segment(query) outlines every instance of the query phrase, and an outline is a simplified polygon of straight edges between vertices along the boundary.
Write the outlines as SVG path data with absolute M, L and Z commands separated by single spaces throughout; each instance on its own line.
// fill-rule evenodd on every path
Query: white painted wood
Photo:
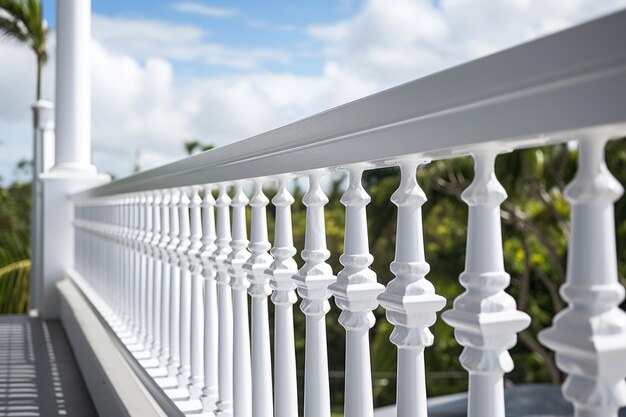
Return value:
M 153 290 L 151 294 L 153 307 L 152 316 L 152 330 L 153 340 L 151 352 L 151 357 L 158 360 L 161 349 L 162 337 L 161 333 L 162 323 L 161 307 L 162 277 L 162 268 L 161 253 L 159 247 L 161 240 L 161 211 L 162 193 L 156 190 L 153 194 L 153 220 L 152 218 L 153 228 L 152 239 L 150 243 L 150 247 L 153 265 L 153 273 L 152 277 L 153 283 Z
M 252 413 L 251 404 L 251 386 L 250 341 L 249 331 L 247 289 L 250 284 L 243 267 L 250 255 L 247 249 L 248 244 L 246 226 L 246 216 L 245 209 L 249 201 L 243 190 L 243 183 L 239 182 L 235 184 L 234 194 L 231 203 L 232 211 L 232 239 L 230 243 L 231 251 L 227 258 L 228 270 L 233 296 L 233 401 L 234 417 L 250 417 Z
M 427 417 L 424 348 L 432 345 L 434 337 L 428 328 L 436 322 L 436 312 L 442 309 L 446 302 L 444 298 L 436 294 L 433 286 L 425 277 L 431 268 L 425 260 L 421 206 L 428 200 L 416 180 L 416 171 L 419 160 L 404 160 L 399 162 L 401 173 L 401 183 L 390 200 L 398 207 L 397 219 L 395 261 L 390 265 L 395 277 L 387 286 L 384 293 L 378 297 L 380 304 L 385 308 L 388 321 L 395 326 L 390 339 L 398 348 L 396 415 L 400 417 Z
M 252 416 L 257 417 L 274 417 L 273 404 L 271 359 L 268 310 L 268 295 L 272 294 L 269 284 L 269 276 L 266 272 L 267 268 L 271 265 L 273 258 L 267 251 L 272 247 L 268 240 L 266 209 L 269 201 L 263 192 L 263 180 L 259 179 L 254 182 L 254 191 L 249 203 L 251 207 L 251 230 L 249 248 L 251 255 L 243 266 L 250 282 L 248 292 L 251 297 L 252 313 L 252 351 L 251 355 L 252 367 Z
M 154 308 L 153 304 L 154 278 L 154 265 L 152 256 L 153 254 L 151 244 L 153 237 L 153 212 L 154 196 L 151 192 L 145 193 L 145 231 L 142 242 L 144 257 L 146 262 L 145 271 L 145 311 L 144 309 L 146 330 L 145 331 L 145 350 L 152 351 L 154 342 L 153 327 Z
M 179 203 L 180 241 L 176 249 L 180 270 L 180 326 L 180 366 L 178 372 L 178 381 L 180 387 L 186 387 L 190 384 L 191 366 L 190 359 L 191 349 L 190 345 L 191 337 L 191 273 L 188 253 L 191 244 L 190 235 L 191 237 L 189 210 L 190 201 L 189 194 L 189 188 L 185 187 L 180 189 L 181 198 Z
M 231 238 L 230 217 L 230 206 L 231 200 L 227 193 L 227 186 L 223 183 L 219 188 L 219 194 L 216 201 L 217 213 L 216 225 L 217 229 L 216 249 L 210 259 L 217 272 L 218 306 L 219 313 L 218 336 L 218 356 L 219 362 L 218 373 L 219 389 L 216 416 L 233 417 L 233 321 L 232 294 L 230 284 L 230 278 L 226 261 L 231 250 L 230 245 Z
M 141 300 L 140 289 L 141 279 L 140 281 L 141 271 L 141 258 L 138 243 L 141 228 L 140 219 L 140 198 L 138 194 L 135 194 L 132 201 L 133 207 L 133 231 L 131 236 L 133 252 L 132 273 L 133 311 L 133 334 L 138 341 L 140 337 Z
M 177 248 L 180 240 L 179 235 L 180 226 L 179 223 L 179 212 L 178 207 L 180 199 L 180 191 L 177 189 L 171 190 L 169 211 L 170 229 L 170 238 L 167 249 L 169 254 L 170 272 L 169 315 L 170 354 L 168 364 L 168 377 L 177 377 L 180 364 L 180 285 L 181 271 L 179 267 L 179 262 Z
M 274 393 L 275 417 L 298 417 L 297 379 L 293 319 L 293 304 L 298 300 L 294 291 L 296 287 L 293 277 L 298 271 L 297 265 L 293 257 L 297 252 L 293 244 L 293 237 L 291 215 L 291 206 L 294 202 L 294 198 L 287 189 L 287 179 L 283 176 L 279 181 L 277 192 L 271 202 L 276 207 L 274 245 L 271 250 L 274 260 L 267 271 L 270 278 L 270 285 L 273 290 L 271 298 L 275 306 L 274 343 L 274 370 L 275 388 Z
M 190 374 L 189 391 L 191 399 L 197 399 L 201 396 L 204 385 L 204 355 L 203 351 L 204 337 L 204 317 L 203 286 L 202 266 L 200 256 L 203 245 L 201 241 L 202 235 L 201 208 L 202 200 L 199 195 L 199 187 L 192 187 L 190 206 L 190 245 L 187 254 L 189 260 L 191 272 L 191 281 L 190 342 Z
M 305 263 L 294 277 L 302 301 L 300 307 L 306 317 L 305 352 L 304 417 L 330 417 L 330 402 L 325 317 L 330 307 L 328 301 L 330 294 L 327 287 L 336 280 L 330 265 L 325 262 L 330 255 L 326 245 L 324 206 L 329 202 L 319 183 L 323 172 L 316 171 L 309 174 L 309 189 L 303 199 L 306 208 L 306 220 L 305 247 L 301 254 Z
M 371 199 L 363 187 L 361 181 L 364 165 L 355 165 L 347 169 L 349 173 L 349 185 L 340 202 L 346 207 L 345 224 L 344 252 L 340 258 L 340 262 L 345 268 L 337 274 L 337 281 L 328 286 L 338 307 L 343 310 L 338 320 L 346 330 L 344 413 L 345 417 L 373 417 L 373 405 L 369 337 L 369 329 L 375 324 L 375 318 L 372 312 L 378 305 L 377 296 L 384 290 L 384 286 L 376 282 L 376 273 L 369 268 L 374 259 L 369 252 L 366 207 Z
M 442 314 L 444 321 L 455 328 L 455 337 L 464 348 L 460 361 L 463 367 L 469 371 L 468 417 L 504 417 L 503 373 L 511 371 L 514 365 L 508 350 L 516 344 L 516 333 L 526 328 L 531 321 L 527 314 L 516 310 L 515 300 L 503 290 L 509 285 L 510 277 L 504 270 L 500 216 L 500 205 L 507 197 L 506 192 L 495 176 L 494 165 L 497 152 L 486 150 L 473 155 L 475 163 L 475 177 L 470 186 L 463 192 L 462 197 L 469 207 L 469 213 L 465 270 L 460 276 L 459 281 L 466 291 L 455 299 L 453 308 Z
M 161 348 L 159 354 L 159 367 L 166 369 L 170 358 L 170 276 L 172 267 L 170 263 L 170 258 L 168 249 L 170 238 L 170 218 L 171 190 L 162 190 L 162 199 L 160 208 L 161 212 L 161 239 L 158 247 L 161 258 Z
M 146 225 L 148 208 L 146 194 L 140 192 L 138 199 L 139 228 L 136 242 L 139 262 L 138 286 L 137 291 L 139 303 L 138 310 L 139 319 L 138 334 L 138 342 L 145 348 L 147 344 L 147 296 L 146 292 L 147 284 L 147 259 L 144 241 L 147 230 Z
M 623 188 L 608 170 L 604 159 L 606 137 L 588 136 L 578 140 L 578 170 L 575 177 L 566 189 L 565 195 L 572 208 L 572 223 L 569 247 L 566 282 L 561 289 L 561 294 L 569 306 L 556 315 L 551 328 L 543 331 L 539 336 L 541 342 L 556 352 L 556 365 L 568 375 L 561 390 L 565 398 L 573 403 L 576 417 L 617 417 L 619 408 L 626 405 L 626 360 L 626 313 L 617 306 L 624 298 L 624 288 L 619 282 L 618 277 L 615 234 L 614 203 L 623 193 Z
M 219 379 L 218 374 L 219 365 L 218 354 L 218 327 L 217 272 L 216 265 L 210 260 L 217 249 L 216 241 L 217 237 L 215 227 L 215 200 L 210 186 L 205 186 L 202 204 L 202 240 L 201 259 L 203 267 L 204 287 L 204 386 L 201 399 L 204 413 L 211 414 L 217 408 Z

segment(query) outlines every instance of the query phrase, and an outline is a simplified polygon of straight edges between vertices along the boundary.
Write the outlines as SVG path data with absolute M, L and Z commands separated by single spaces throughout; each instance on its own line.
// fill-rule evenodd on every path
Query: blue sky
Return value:
M 193 138 L 219 147 L 398 84 L 406 82 L 626 7 L 626 0 L 319 0 L 315 1 L 189 0 L 93 0 L 91 57 L 93 161 L 100 171 L 120 176 L 130 175 L 136 163 L 144 170 L 185 156 L 183 142 Z M 0 39 L 0 135 L 0 175 L 4 184 L 12 182 L 17 161 L 30 158 L 32 137 L 30 109 L 34 96 L 35 68 L 31 51 Z M 44 98 L 54 101 L 55 37 L 52 30 L 49 46 L 50 59 L 44 70 Z M 43 0 L 45 16 L 53 30 L 55 23 L 55 0 Z

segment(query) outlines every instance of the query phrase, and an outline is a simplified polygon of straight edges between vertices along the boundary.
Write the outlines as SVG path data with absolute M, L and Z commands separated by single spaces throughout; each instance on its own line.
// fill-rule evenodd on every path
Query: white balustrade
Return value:
M 293 196 L 288 191 L 286 178 L 282 176 L 279 180 L 277 192 L 272 201 L 276 209 L 274 245 L 271 250 L 274 260 L 266 272 L 270 277 L 270 285 L 273 290 L 271 299 L 275 306 L 274 343 L 274 374 L 275 388 L 274 393 L 275 413 L 276 417 L 298 417 L 297 375 L 294 336 L 293 313 L 293 304 L 298 300 L 294 291 L 296 287 L 293 277 L 298 271 L 297 265 L 293 257 L 297 252 L 293 244 L 291 206 L 294 202 Z
M 509 285 L 510 277 L 504 270 L 500 217 L 500 205 L 508 195 L 495 176 L 494 166 L 497 153 L 492 151 L 481 151 L 473 155 L 475 163 L 475 177 L 470 186 L 463 192 L 462 197 L 469 207 L 469 213 L 465 270 L 460 276 L 459 281 L 466 291 L 455 300 L 453 309 L 443 313 L 442 319 L 455 328 L 455 337 L 464 348 L 460 358 L 461 364 L 469 372 L 468 417 L 505 417 L 503 375 L 513 369 L 513 362 L 508 350 L 516 344 L 516 333 L 526 328 L 531 320 L 525 313 L 516 310 L 515 300 L 503 290 Z
M 169 318 L 170 354 L 167 368 L 169 377 L 177 378 L 180 364 L 180 286 L 181 272 L 177 249 L 180 241 L 179 236 L 180 225 L 179 224 L 179 212 L 178 208 L 181 196 L 179 190 L 175 189 L 171 191 L 170 200 L 169 212 L 170 228 L 170 239 L 167 247 L 171 269 L 170 268 Z
M 427 417 L 427 403 L 424 355 L 424 348 L 432 345 L 434 338 L 428 327 L 432 326 L 436 320 L 436 312 L 442 309 L 446 302 L 444 298 L 436 294 L 433 286 L 425 277 L 430 268 L 425 259 L 421 206 L 427 201 L 426 196 L 416 181 L 417 160 L 400 161 L 401 177 L 400 185 L 390 200 L 399 208 L 397 214 L 395 259 L 391 265 L 391 270 L 396 278 L 389 282 L 384 293 L 378 297 L 381 305 L 385 308 L 388 321 L 395 326 L 389 340 L 398 347 L 396 417 Z
M 256 417 L 274 417 L 273 404 L 271 359 L 268 308 L 268 295 L 272 294 L 269 284 L 269 275 L 265 272 L 272 262 L 272 257 L 268 252 L 271 246 L 268 240 L 266 209 L 269 201 L 263 192 L 263 180 L 259 179 L 254 182 L 254 191 L 249 203 L 251 207 L 251 229 L 249 246 L 250 256 L 243 267 L 247 274 L 250 284 L 248 291 L 251 297 L 252 313 L 252 351 L 251 355 L 252 367 L 251 377 L 252 391 L 252 414 Z
M 168 249 L 170 238 L 170 218 L 171 190 L 163 190 L 160 209 L 161 213 L 161 238 L 158 245 L 158 249 L 161 257 L 161 322 L 161 348 L 159 354 L 159 367 L 166 370 L 170 357 L 170 304 L 169 300 L 170 294 L 170 290 L 171 262 Z
M 565 195 L 571 206 L 571 233 L 568 257 L 566 282 L 561 289 L 562 295 L 569 305 L 555 317 L 552 327 L 539 334 L 541 342 L 555 351 L 557 366 L 568 375 L 562 388 L 564 397 L 573 404 L 576 417 L 617 417 L 619 408 L 626 405 L 626 313 L 617 306 L 624 298 L 624 287 L 619 283 L 615 239 L 614 203 L 623 193 L 623 188 L 608 170 L 604 158 L 605 136 L 585 136 L 578 141 L 578 170 L 575 177 L 566 189 Z
M 191 245 L 190 217 L 189 212 L 190 200 L 188 188 L 181 188 L 179 207 L 179 219 L 180 225 L 179 244 L 176 249 L 179 262 L 180 273 L 180 365 L 178 372 L 178 381 L 180 387 L 186 387 L 190 384 L 191 368 L 191 348 L 190 344 L 191 340 L 191 282 L 190 257 L 188 253 Z
M 251 375 L 250 340 L 249 331 L 247 289 L 250 284 L 243 268 L 251 254 L 247 249 L 248 244 L 246 228 L 246 206 L 249 201 L 243 190 L 243 183 L 238 181 L 235 185 L 234 195 L 231 201 L 232 212 L 232 239 L 230 243 L 231 251 L 228 256 L 227 262 L 233 296 L 233 408 L 235 417 L 250 417 L 252 412 L 251 395 Z
M 227 186 L 223 183 L 219 188 L 219 194 L 216 201 L 217 213 L 216 225 L 217 229 L 216 249 L 211 256 L 210 259 L 217 272 L 218 310 L 219 321 L 218 328 L 218 358 L 219 362 L 218 371 L 219 392 L 216 412 L 216 416 L 233 417 L 233 318 L 232 293 L 230 285 L 230 278 L 226 261 L 231 250 L 230 245 L 231 238 L 230 217 L 230 206 L 231 200 L 227 193 Z
M 331 256 L 326 246 L 324 206 L 329 202 L 321 187 L 320 182 L 322 172 L 317 171 L 309 174 L 309 189 L 303 199 L 306 208 L 306 222 L 305 245 L 301 255 L 305 263 L 294 277 L 299 294 L 302 298 L 301 309 L 306 316 L 305 351 L 304 412 L 305 417 L 330 417 L 330 400 L 325 316 L 330 308 L 328 301 L 329 295 L 328 286 L 336 280 L 330 265 L 325 262 Z
M 153 203 L 152 207 L 153 211 L 152 220 L 153 226 L 152 235 L 152 239 L 150 243 L 150 249 L 153 263 L 152 268 L 152 274 L 149 278 L 153 283 L 153 288 L 150 294 L 152 301 L 152 331 L 153 341 L 151 349 L 151 357 L 156 360 L 158 365 L 159 354 L 161 350 L 162 338 L 161 332 L 162 324 L 161 306 L 162 287 L 162 268 L 161 253 L 159 247 L 162 238 L 161 231 L 161 204 L 163 196 L 160 191 L 153 192 Z
M 144 290 L 145 302 L 145 310 L 144 308 L 146 330 L 145 331 L 145 348 L 148 352 L 152 350 L 154 341 L 153 329 L 154 313 L 153 299 L 154 283 L 154 271 L 153 254 L 151 245 L 153 237 L 153 210 L 154 198 L 152 193 L 146 193 L 145 202 L 145 233 L 143 237 L 142 244 L 145 261 L 146 262 L 144 276 L 145 286 Z

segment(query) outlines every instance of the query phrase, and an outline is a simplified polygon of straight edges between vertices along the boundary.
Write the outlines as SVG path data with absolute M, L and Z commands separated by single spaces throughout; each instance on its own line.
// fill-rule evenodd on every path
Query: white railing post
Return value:
M 161 255 L 159 246 L 161 239 L 161 211 L 162 193 L 156 190 L 153 194 L 153 227 L 152 240 L 150 244 L 153 265 L 152 270 L 153 290 L 151 295 L 152 299 L 153 313 L 152 329 L 153 341 L 151 352 L 151 357 L 158 361 L 162 340 L 161 330 L 162 324 L 161 308 L 162 274 L 162 266 Z
M 361 181 L 364 165 L 349 167 L 349 185 L 340 202 L 346 207 L 345 224 L 344 254 L 339 258 L 344 269 L 337 274 L 337 281 L 329 286 L 338 307 L 343 310 L 338 320 L 346 330 L 345 375 L 345 406 L 344 413 L 345 417 L 373 417 L 373 401 L 369 339 L 369 329 L 375 324 L 375 318 L 372 312 L 378 305 L 377 296 L 384 290 L 384 286 L 376 282 L 376 274 L 369 267 L 373 261 L 373 256 L 369 253 L 366 208 L 371 199 L 363 187 Z
M 378 297 L 381 305 L 385 308 L 388 321 L 395 326 L 389 340 L 398 347 L 396 417 L 427 417 L 427 401 L 424 356 L 424 347 L 432 345 L 434 338 L 428 327 L 436 322 L 436 312 L 442 309 L 446 302 L 444 298 L 435 294 L 434 287 L 425 277 L 431 267 L 425 261 L 421 207 L 428 200 L 416 180 L 416 170 L 419 162 L 406 160 L 399 163 L 401 171 L 401 183 L 390 199 L 398 208 L 397 216 L 395 260 L 391 263 L 391 270 L 396 277 L 387 286 L 384 293 Z
M 146 193 L 145 212 L 146 221 L 145 224 L 145 233 L 143 239 L 142 246 L 146 263 L 144 275 L 145 281 L 145 285 L 143 291 L 145 291 L 145 324 L 146 328 L 145 333 L 145 349 L 151 352 L 154 343 L 153 326 L 154 314 L 153 295 L 154 283 L 153 254 L 151 244 L 153 237 L 153 211 L 154 197 L 152 192 Z
M 216 249 L 211 258 L 211 263 L 215 266 L 217 273 L 218 301 L 218 315 L 219 319 L 218 328 L 218 353 L 219 363 L 218 372 L 219 388 L 216 415 L 222 417 L 233 417 L 233 325 L 232 292 L 229 284 L 230 280 L 226 261 L 231 250 L 230 245 L 231 238 L 230 219 L 230 204 L 231 200 L 227 193 L 226 183 L 219 186 L 219 194 L 216 201 L 217 213 L 217 230 Z
M 205 186 L 202 204 L 202 240 L 201 259 L 203 267 L 204 287 L 204 384 L 202 396 L 203 413 L 212 414 L 217 407 L 219 382 L 218 377 L 219 362 L 218 357 L 218 317 L 217 290 L 217 271 L 215 265 L 211 262 L 211 258 L 217 249 L 216 243 L 215 216 L 215 200 L 210 186 Z
M 178 207 L 180 200 L 180 192 L 176 189 L 172 189 L 170 197 L 169 217 L 170 223 L 170 237 L 167 249 L 171 268 L 170 271 L 169 316 L 170 353 L 168 365 L 168 376 L 177 379 L 178 375 L 178 369 L 180 365 L 180 281 L 181 271 L 179 267 L 179 262 L 177 250 L 179 243 L 179 212 Z
M 176 249 L 179 262 L 180 271 L 180 322 L 179 326 L 180 330 L 180 366 L 178 372 L 178 378 L 179 386 L 186 388 L 189 384 L 191 368 L 190 358 L 191 350 L 190 346 L 191 338 L 191 276 L 188 252 L 191 244 L 190 235 L 191 237 L 189 210 L 190 201 L 188 188 L 184 187 L 180 189 L 181 197 L 179 203 L 180 241 Z
M 251 405 L 251 376 L 250 353 L 250 340 L 249 331 L 247 290 L 249 283 L 243 267 L 250 255 L 247 249 L 248 244 L 246 228 L 246 215 L 245 210 L 249 200 L 243 190 L 243 182 L 237 182 L 231 203 L 232 211 L 232 239 L 230 243 L 231 249 L 227 262 L 229 266 L 230 282 L 233 294 L 233 408 L 235 417 L 250 417 L 252 412 Z
M 250 284 L 248 291 L 252 299 L 252 356 L 252 409 L 255 417 L 274 417 L 273 407 L 270 342 L 268 308 L 268 295 L 272 294 L 269 284 L 269 275 L 266 274 L 266 270 L 272 262 L 272 258 L 268 251 L 271 247 L 268 238 L 266 210 L 269 201 L 263 192 L 263 180 L 257 179 L 254 183 L 254 191 L 250 200 L 251 212 L 251 230 L 249 248 L 251 254 L 243 268 L 247 272 Z
M 138 244 L 139 236 L 141 232 L 140 199 L 139 195 L 135 194 L 132 201 L 133 205 L 133 231 L 131 244 L 133 249 L 133 269 L 132 273 L 133 289 L 133 307 L 134 311 L 133 326 L 133 335 L 139 344 L 141 342 L 140 336 L 141 326 L 141 297 L 140 288 L 141 282 L 140 278 L 141 274 L 141 256 Z
M 326 246 L 324 206 L 329 202 L 319 183 L 323 172 L 316 171 L 309 174 L 309 189 L 303 199 L 306 209 L 305 247 L 301 255 L 305 263 L 294 277 L 299 294 L 302 298 L 301 309 L 306 316 L 305 351 L 304 413 L 305 417 L 330 417 L 330 400 L 325 316 L 330 308 L 328 301 L 330 294 L 327 287 L 336 280 L 330 265 L 325 262 L 331 256 Z
M 192 187 L 192 193 L 190 205 L 190 228 L 191 232 L 189 249 L 187 253 L 189 259 L 191 272 L 191 315 L 190 320 L 191 324 L 190 345 L 190 380 L 189 391 L 191 399 L 199 399 L 201 395 L 204 384 L 203 344 L 204 340 L 204 320 L 203 285 L 202 266 L 200 257 L 201 251 L 203 245 L 201 241 L 202 235 L 201 210 L 201 205 L 202 201 L 199 195 L 199 187 Z
M 161 304 L 161 348 L 159 354 L 159 368 L 167 369 L 170 356 L 170 301 L 169 303 L 170 291 L 171 261 L 169 255 L 168 249 L 170 238 L 170 226 L 169 209 L 171 202 L 171 191 L 166 189 L 162 191 L 162 198 L 160 207 L 161 215 L 161 238 L 158 245 L 161 259 Z
M 468 417 L 505 417 L 503 379 L 503 374 L 512 370 L 514 365 L 508 350 L 515 345 L 517 338 L 516 333 L 526 328 L 531 321 L 527 314 L 516 310 L 515 300 L 503 290 L 509 285 L 510 277 L 504 270 L 500 216 L 500 205 L 507 197 L 506 192 L 495 176 L 494 166 L 497 152 L 486 150 L 474 154 L 475 176 L 470 186 L 463 192 L 462 197 L 469 207 L 466 262 L 465 269 L 459 279 L 466 291 L 454 300 L 454 308 L 443 313 L 442 319 L 455 328 L 455 337 L 464 348 L 460 361 L 463 367 L 469 371 Z
M 293 318 L 293 304 L 298 300 L 294 291 L 296 287 L 293 277 L 298 271 L 297 265 L 293 257 L 297 252 L 293 244 L 291 209 L 294 199 L 287 189 L 287 179 L 283 176 L 279 181 L 278 190 L 272 201 L 276 208 L 274 245 L 271 250 L 274 260 L 267 271 L 273 291 L 271 298 L 275 306 L 274 349 L 274 372 L 275 388 L 274 392 L 275 412 L 276 417 L 298 417 L 297 378 Z
M 552 327 L 539 334 L 541 342 L 556 352 L 556 365 L 568 375 L 562 388 L 563 396 L 573 404 L 576 417 L 617 417 L 619 408 L 626 405 L 626 313 L 617 306 L 624 298 L 624 288 L 618 280 L 614 210 L 613 204 L 623 193 L 623 188 L 607 169 L 604 157 L 606 138 L 589 135 L 578 141 L 578 170 L 574 179 L 565 190 L 565 195 L 571 206 L 571 235 L 569 245 L 566 282 L 561 289 L 562 295 L 569 305 L 555 317 Z

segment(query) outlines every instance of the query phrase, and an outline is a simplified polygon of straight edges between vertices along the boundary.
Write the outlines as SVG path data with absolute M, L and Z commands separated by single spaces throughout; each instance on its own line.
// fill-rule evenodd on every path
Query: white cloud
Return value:
M 197 14 L 210 17 L 222 18 L 229 17 L 239 14 L 239 10 L 234 8 L 225 8 L 205 5 L 205 4 L 190 2 L 180 2 L 172 4 L 172 8 L 177 11 L 181 12 Z

